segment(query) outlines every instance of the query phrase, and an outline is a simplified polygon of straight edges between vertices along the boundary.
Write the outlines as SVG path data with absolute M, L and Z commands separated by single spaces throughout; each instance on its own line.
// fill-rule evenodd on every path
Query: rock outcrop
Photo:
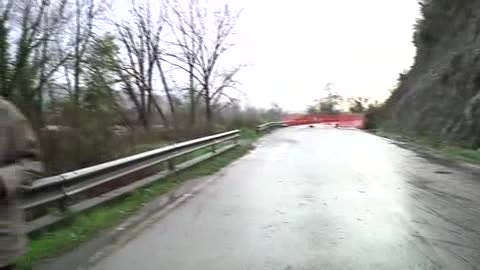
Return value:
M 408 73 L 400 77 L 399 87 L 395 91 L 387 102 L 385 107 L 388 119 L 388 125 L 413 135 L 432 136 L 445 140 L 453 141 L 475 147 L 480 146 L 480 0 L 470 0 L 454 1 L 448 0 L 423 1 L 422 8 L 423 19 L 419 20 L 414 37 L 414 42 L 417 48 L 417 53 L 414 65 Z

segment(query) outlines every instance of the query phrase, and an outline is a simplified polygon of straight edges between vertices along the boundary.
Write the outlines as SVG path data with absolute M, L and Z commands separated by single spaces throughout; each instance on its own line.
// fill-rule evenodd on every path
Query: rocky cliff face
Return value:
M 414 42 L 417 48 L 417 55 L 413 67 L 405 76 L 401 76 L 399 87 L 393 94 L 386 104 L 389 125 L 409 134 L 431 136 L 466 144 L 476 147 L 480 146 L 480 0 L 470 0 L 454 1 L 448 0 L 423 1 L 422 8 L 423 19 L 419 20 L 414 38 Z

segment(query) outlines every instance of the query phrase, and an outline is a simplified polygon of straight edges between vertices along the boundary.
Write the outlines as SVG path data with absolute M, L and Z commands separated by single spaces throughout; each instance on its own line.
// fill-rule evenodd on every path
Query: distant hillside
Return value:
M 414 42 L 417 49 L 417 53 L 414 65 L 408 73 L 400 76 L 400 85 L 387 102 L 385 107 L 388 119 L 387 125 L 409 134 L 427 136 L 434 136 L 446 140 L 461 142 L 474 147 L 480 147 L 480 0 L 463 0 L 459 1 L 445 0 L 424 0 L 421 9 L 423 18 L 417 22 Z

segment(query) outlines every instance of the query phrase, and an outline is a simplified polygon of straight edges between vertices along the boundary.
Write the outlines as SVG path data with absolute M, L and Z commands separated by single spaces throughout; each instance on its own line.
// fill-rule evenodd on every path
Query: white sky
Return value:
M 242 84 L 241 88 L 247 95 L 243 103 L 259 107 L 269 107 L 273 102 L 290 111 L 302 111 L 316 99 L 322 97 L 324 85 L 329 82 L 335 83 L 333 89 L 345 97 L 360 96 L 382 101 L 390 94 L 389 90 L 395 86 L 398 74 L 412 65 L 415 49 L 412 43 L 413 25 L 419 14 L 419 8 L 416 0 L 243 0 L 210 0 L 210 5 L 218 6 L 219 3 L 229 3 L 234 10 L 243 9 L 235 34 L 231 39 L 236 45 L 225 57 L 223 62 L 232 66 L 239 64 L 249 64 L 238 77 Z M 116 4 L 123 3 L 127 0 L 116 0 Z

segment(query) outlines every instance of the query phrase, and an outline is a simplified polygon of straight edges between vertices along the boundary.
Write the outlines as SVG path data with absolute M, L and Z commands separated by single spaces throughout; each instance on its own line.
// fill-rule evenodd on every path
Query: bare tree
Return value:
M 43 90 L 45 85 L 52 76 L 65 61 L 54 56 L 50 51 L 50 45 L 64 26 L 67 19 L 65 15 L 65 8 L 68 0 L 21 0 L 2 2 L 0 9 L 2 10 L 0 46 L 1 68 L 0 74 L 1 86 L 1 94 L 6 98 L 15 101 L 20 107 L 34 122 L 35 126 L 41 125 L 43 106 Z M 16 28 L 15 32 L 18 37 L 14 42 L 15 46 L 11 46 L 10 28 Z M 9 55 L 13 55 L 12 60 Z
M 44 103 L 45 87 L 49 82 L 52 77 L 59 69 L 63 65 L 69 60 L 70 54 L 56 54 L 52 49 L 57 40 L 60 39 L 65 25 L 69 20 L 66 15 L 67 0 L 61 0 L 54 2 L 50 1 L 42 18 L 42 32 L 40 38 L 40 44 L 37 48 L 35 53 L 33 69 L 37 75 L 38 79 L 34 88 L 34 93 L 36 93 L 36 102 L 35 113 L 37 117 L 38 126 L 43 126 L 43 107 Z
M 166 20 L 169 25 L 176 41 L 169 43 L 178 49 L 179 53 L 174 52 L 165 54 L 168 58 L 172 58 L 176 61 L 174 65 L 187 72 L 188 76 L 188 88 L 187 86 L 189 102 L 189 122 L 191 126 L 194 126 L 196 121 L 196 109 L 198 101 L 198 92 L 195 86 L 195 81 L 201 81 L 197 74 L 201 72 L 197 69 L 196 64 L 197 57 L 195 56 L 200 53 L 200 48 L 199 44 L 195 38 L 196 25 L 203 16 L 198 7 L 198 0 L 191 0 L 186 11 L 181 6 L 177 1 L 171 2 L 169 7 L 174 15 Z
M 223 71 L 218 74 L 214 77 L 212 85 L 213 85 L 213 90 L 211 93 L 211 99 L 213 111 L 217 112 L 221 111 L 227 107 L 238 102 L 238 100 L 225 92 L 228 89 L 234 89 L 241 93 L 241 91 L 236 87 L 241 83 L 234 79 L 237 73 L 241 71 L 242 66 L 239 66 L 229 71 Z
M 73 91 L 72 100 L 74 113 L 73 116 L 73 125 L 76 127 L 80 126 L 78 117 L 80 102 L 82 69 L 81 65 L 84 60 L 84 56 L 92 36 L 93 25 L 96 14 L 94 0 L 75 0 L 75 26 L 73 44 L 74 49 L 72 62 L 73 66 Z
M 217 69 L 220 57 L 234 44 L 227 42 L 234 30 L 239 14 L 233 15 L 230 13 L 229 6 L 225 4 L 224 8 L 213 13 L 213 22 L 210 22 L 210 18 L 208 12 L 200 6 L 197 0 L 191 0 L 188 6 L 188 11 L 183 11 L 179 4 L 171 5 L 171 9 L 175 15 L 175 20 L 171 20 L 170 23 L 176 40 L 173 44 L 179 48 L 182 53 L 180 55 L 172 53 L 168 54 L 162 59 L 188 73 L 189 77 L 189 90 L 191 123 L 196 119 L 194 118 L 196 99 L 195 94 L 202 98 L 205 106 L 205 115 L 208 125 L 212 123 L 213 111 L 212 107 L 219 96 L 228 97 L 225 91 L 230 86 L 233 81 L 233 75 L 238 74 L 238 69 L 232 73 L 222 75 L 226 78 L 230 78 L 221 86 L 215 89 L 215 77 L 219 73 Z M 200 85 L 200 90 L 196 92 L 194 80 Z M 215 29 L 215 32 L 208 32 L 211 28 Z
M 226 95 L 225 92 L 226 87 L 218 88 L 222 90 L 213 91 L 213 78 L 216 71 L 219 59 L 233 44 L 228 43 L 228 38 L 232 33 L 239 15 L 233 16 L 230 13 L 228 5 L 225 5 L 224 9 L 216 12 L 215 15 L 215 27 L 216 31 L 214 39 L 210 42 L 207 33 L 207 29 L 206 22 L 200 23 L 200 27 L 199 31 L 195 31 L 195 37 L 199 45 L 199 54 L 195 55 L 197 59 L 196 64 L 201 73 L 200 75 L 202 90 L 202 96 L 205 103 L 205 111 L 207 123 L 210 125 L 212 121 L 212 102 L 214 98 L 214 94 L 220 95 L 218 94 Z
M 13 0 L 6 1 L 8 2 L 0 1 L 0 10 L 1 14 L 0 21 L 0 92 L 2 96 L 6 96 L 9 92 L 9 86 L 8 88 L 9 80 L 9 51 L 10 47 L 9 40 L 9 32 L 8 23 L 10 19 L 12 7 L 14 2 Z
M 155 108 L 166 126 L 172 125 L 176 129 L 176 123 L 175 118 L 176 114 L 173 94 L 166 76 L 162 61 L 160 56 L 162 52 L 161 47 L 161 35 L 163 30 L 164 22 L 162 16 L 155 22 L 153 22 L 149 6 L 136 6 L 133 2 L 133 6 L 130 11 L 131 15 L 131 20 L 118 23 L 116 25 L 118 36 L 127 57 L 121 61 L 121 66 L 119 69 L 124 84 L 123 88 L 134 104 L 144 127 L 148 128 L 150 124 L 150 117 L 152 113 L 152 104 Z M 158 101 L 159 96 L 154 95 L 155 90 L 158 85 L 155 84 L 155 76 L 159 76 L 166 96 L 172 120 L 170 122 Z
M 6 98 L 14 99 L 19 103 L 21 108 L 25 110 L 33 105 L 33 102 L 35 94 L 31 86 L 33 83 L 32 77 L 33 73 L 32 64 L 32 55 L 35 49 L 39 47 L 41 43 L 41 39 L 39 37 L 41 34 L 41 27 L 43 19 L 49 4 L 49 1 L 45 0 L 39 2 L 31 0 L 20 1 L 17 6 L 20 24 L 20 34 L 18 39 L 17 48 L 11 74 L 10 85 L 4 94 Z M 27 112 L 27 115 L 31 116 L 32 114 Z
M 352 97 L 354 98 L 349 98 L 348 101 L 350 104 L 349 110 L 353 113 L 363 113 L 367 110 L 369 106 L 369 102 L 370 102 L 368 98 L 356 97 Z

